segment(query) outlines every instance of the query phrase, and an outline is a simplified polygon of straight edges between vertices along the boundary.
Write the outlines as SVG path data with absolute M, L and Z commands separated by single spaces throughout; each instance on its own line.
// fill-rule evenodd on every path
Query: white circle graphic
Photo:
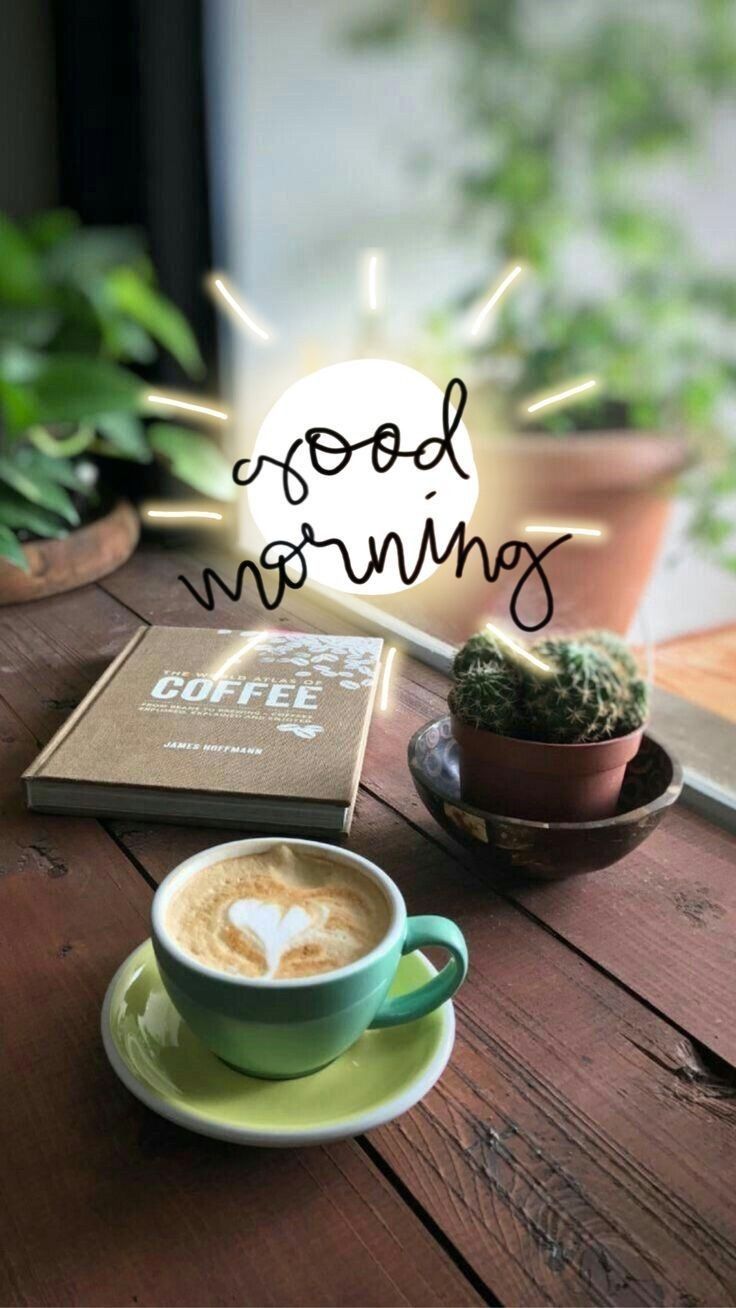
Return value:
M 371 562 L 370 537 L 379 552 L 388 533 L 396 532 L 402 543 L 407 574 L 415 570 L 428 517 L 433 520 L 439 549 L 444 550 L 459 522 L 469 522 L 478 496 L 478 481 L 469 434 L 460 420 L 451 438 L 452 459 L 447 449 L 438 457 L 443 438 L 443 392 L 430 379 L 404 364 L 376 359 L 361 359 L 329 366 L 311 374 L 289 387 L 269 411 L 260 429 L 247 472 L 253 479 L 248 487 L 249 510 L 266 543 L 277 541 L 301 542 L 304 522 L 313 529 L 315 542 L 336 538 L 344 543 L 354 572 L 362 576 Z M 368 595 L 391 594 L 408 588 L 399 570 L 395 545 L 386 550 L 385 567 L 360 585 L 347 574 L 338 547 L 306 545 L 304 553 L 309 578 L 339 591 Z M 286 462 L 294 442 L 299 442 L 289 467 L 305 481 L 309 491 L 301 503 L 290 503 L 284 493 L 283 469 L 268 461 Z M 394 447 L 401 453 L 383 473 L 373 466 L 374 434 L 387 423 L 393 426 L 385 431 L 375 457 L 382 466 L 389 462 Z M 341 469 L 332 476 L 313 467 L 306 435 L 310 429 L 320 429 L 315 454 L 321 469 Z M 438 566 L 428 554 L 413 585 L 431 576 Z M 460 391 L 454 388 L 448 408 L 448 427 L 453 428 Z M 292 475 L 288 481 L 292 498 L 303 496 L 303 485 Z M 437 442 L 419 454 L 420 467 L 410 455 L 430 440 Z M 346 457 L 346 446 L 369 442 Z

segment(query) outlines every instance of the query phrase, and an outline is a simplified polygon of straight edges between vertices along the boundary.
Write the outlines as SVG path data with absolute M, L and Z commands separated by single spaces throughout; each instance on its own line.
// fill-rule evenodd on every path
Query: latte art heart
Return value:
M 231 904 L 228 910 L 228 919 L 239 931 L 253 935 L 263 951 L 267 966 L 266 976 L 272 978 L 278 969 L 282 955 L 288 949 L 291 942 L 301 935 L 312 923 L 312 917 L 305 909 L 295 904 L 285 910 L 280 905 L 267 903 L 256 899 L 240 899 Z
M 260 853 L 233 857 L 201 869 L 187 878 L 172 898 L 166 914 L 166 926 L 173 939 L 196 960 L 226 973 L 256 979 L 295 979 L 337 970 L 359 959 L 378 945 L 388 931 L 391 914 L 389 902 L 378 883 L 371 877 L 327 854 L 301 846 L 275 845 Z

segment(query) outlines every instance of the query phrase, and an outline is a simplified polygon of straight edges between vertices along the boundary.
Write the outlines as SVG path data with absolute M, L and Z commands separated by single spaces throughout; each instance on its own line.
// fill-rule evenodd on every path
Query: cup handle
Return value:
M 407 930 L 401 953 L 405 955 L 422 946 L 438 946 L 447 950 L 452 957 L 439 974 L 413 991 L 400 996 L 385 999 L 374 1019 L 370 1024 L 371 1028 L 389 1027 L 417 1019 L 433 1011 L 454 995 L 467 974 L 468 962 L 467 948 L 463 935 L 455 923 L 444 917 L 430 915 L 413 917 L 407 919 Z

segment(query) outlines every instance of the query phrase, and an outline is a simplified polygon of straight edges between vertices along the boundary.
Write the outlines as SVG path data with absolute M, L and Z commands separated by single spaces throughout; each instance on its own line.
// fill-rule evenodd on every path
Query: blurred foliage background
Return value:
M 489 343 L 458 359 L 455 327 L 459 315 L 488 291 L 488 286 L 471 285 L 428 324 L 438 350 L 445 349 L 483 397 L 490 430 L 518 426 L 521 398 L 588 376 L 600 379 L 600 389 L 563 410 L 549 411 L 540 425 L 554 432 L 639 429 L 688 433 L 701 457 L 687 485 L 694 502 L 691 534 L 736 571 L 732 497 L 736 492 L 736 276 L 715 269 L 706 252 L 694 247 L 681 216 L 642 197 L 642 182 L 655 166 L 695 159 L 714 111 L 736 106 L 736 7 L 731 0 L 669 0 L 668 4 L 622 2 L 571 7 L 537 0 L 393 0 L 352 24 L 348 40 L 356 51 L 417 40 L 428 22 L 441 30 L 452 72 L 457 150 L 450 177 L 461 204 L 461 228 L 482 232 L 492 269 L 519 262 L 529 266 L 525 280 L 502 302 Z M 603 279 L 570 276 L 577 248 L 606 271 Z
M 200 379 L 204 369 L 193 331 L 175 306 L 158 292 L 154 271 L 139 233 L 122 228 L 84 228 L 70 211 L 58 210 L 40 213 L 21 226 L 0 215 L 0 555 L 23 568 L 27 566 L 21 542 L 32 537 L 59 537 L 109 504 L 116 492 L 113 460 L 131 460 L 143 465 L 159 457 L 181 481 L 216 499 L 231 499 L 234 489 L 228 464 L 212 440 L 188 428 L 161 421 L 145 421 L 145 384 L 134 368 L 152 365 L 162 347 L 174 357 L 188 376 Z

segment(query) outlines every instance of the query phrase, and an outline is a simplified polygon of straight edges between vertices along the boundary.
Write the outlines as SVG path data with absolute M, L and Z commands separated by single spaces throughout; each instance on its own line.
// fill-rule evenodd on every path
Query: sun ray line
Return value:
M 590 537 L 601 537 L 603 534 L 602 529 L 571 526 L 565 525 L 561 526 L 546 524 L 531 524 L 524 527 L 525 533 L 556 534 L 569 534 Z
M 156 393 L 148 393 L 146 397 L 147 402 L 154 404 L 188 411 L 215 418 L 222 421 L 226 421 L 230 418 L 227 412 L 207 406 Z
M 391 646 L 387 652 L 385 664 L 383 670 L 379 707 L 382 711 L 386 711 L 388 707 L 388 696 L 391 679 L 392 666 L 396 653 L 396 647 Z
M 247 653 L 269 635 L 269 631 L 261 631 L 252 636 L 244 645 L 225 661 L 219 669 L 211 675 L 213 680 L 218 680 L 224 677 L 226 672 L 242 659 Z
M 231 309 L 249 330 L 260 339 L 265 342 L 271 341 L 270 333 L 260 326 L 246 310 L 225 283 L 221 277 L 214 276 L 211 283 Z
M 515 641 L 499 628 L 490 622 L 486 622 L 486 627 L 494 636 L 509 647 L 514 653 L 523 658 L 538 669 L 545 672 L 549 672 L 552 670 L 550 666 L 531 653 Z
M 509 287 L 523 271 L 522 265 L 516 265 L 503 279 L 479 311 L 470 330 L 470 336 L 476 336 L 480 330 L 489 314 L 501 297 Z
M 195 510 L 146 510 L 146 518 L 157 518 L 172 519 L 189 518 L 216 520 L 223 521 L 223 514 L 213 511 Z
M 370 311 L 375 313 L 378 307 L 377 300 L 377 277 L 378 255 L 374 253 L 369 256 L 367 274 L 368 272 L 368 303 Z
M 544 397 L 537 401 L 527 406 L 527 412 L 531 414 L 554 403 L 560 402 L 596 387 L 598 383 L 596 379 L 589 379 L 584 382 L 554 394 Z

